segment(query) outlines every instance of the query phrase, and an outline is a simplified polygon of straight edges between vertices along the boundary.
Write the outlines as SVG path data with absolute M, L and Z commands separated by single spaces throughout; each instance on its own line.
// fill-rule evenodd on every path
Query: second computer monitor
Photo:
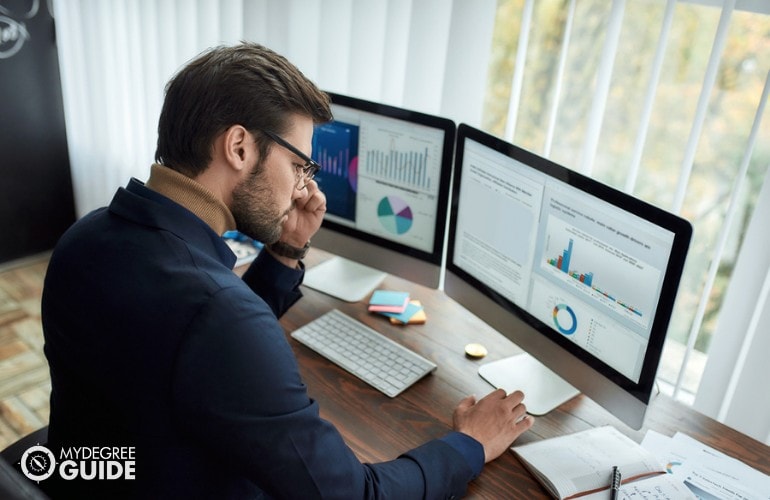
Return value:
M 493 384 L 510 390 L 532 386 L 524 401 L 533 413 L 545 413 L 579 391 L 586 394 L 633 428 L 641 427 L 649 400 L 692 232 L 691 225 L 683 219 L 464 124 L 458 128 L 445 292 L 532 355 L 485 364 L 479 372 Z
M 349 301 L 362 300 L 388 272 L 435 289 L 439 285 L 454 143 L 455 125 L 448 119 L 342 95 L 330 93 L 334 121 L 315 127 L 312 158 L 323 167 L 315 177 L 327 200 L 327 211 L 321 229 L 313 238 L 312 245 L 331 252 L 337 257 L 307 271 L 305 284 Z

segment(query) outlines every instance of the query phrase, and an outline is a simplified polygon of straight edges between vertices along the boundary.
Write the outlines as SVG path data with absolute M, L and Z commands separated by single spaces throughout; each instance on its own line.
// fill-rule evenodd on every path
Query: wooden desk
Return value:
M 303 286 L 304 298 L 280 320 L 287 334 L 329 310 L 337 308 L 435 362 L 438 369 L 396 398 L 391 399 L 289 337 L 311 396 L 319 401 L 322 416 L 335 424 L 349 445 L 364 462 L 375 462 L 393 459 L 400 454 L 450 430 L 453 409 L 462 398 L 472 393 L 480 397 L 493 390 L 477 373 L 480 364 L 510 356 L 520 351 L 516 346 L 443 294 L 388 275 L 382 285 L 385 289 L 410 291 L 412 297 L 421 300 L 426 309 L 429 321 L 424 325 L 394 326 L 384 317 L 367 313 L 365 302 L 349 304 Z M 657 396 L 648 411 L 644 429 L 633 431 L 589 399 L 580 395 L 543 417 L 537 417 L 533 428 L 516 442 L 524 443 L 607 424 L 613 425 L 636 441 L 641 441 L 648 428 L 670 436 L 679 431 L 742 461 L 766 474 L 770 474 L 770 448 L 663 395 Z M 469 486 L 468 498 L 549 498 L 546 492 L 510 452 L 487 465 L 480 477 Z M 490 354 L 480 362 L 464 356 L 464 346 L 471 341 L 484 343 Z M 308 265 L 322 261 L 327 255 L 315 250 L 308 255 Z

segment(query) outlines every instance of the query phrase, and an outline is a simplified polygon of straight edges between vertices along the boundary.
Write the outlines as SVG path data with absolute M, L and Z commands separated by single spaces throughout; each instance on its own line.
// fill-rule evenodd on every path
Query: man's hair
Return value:
M 232 125 L 241 124 L 255 136 L 261 162 L 267 155 L 271 142 L 261 131 L 269 131 L 281 135 L 288 130 L 290 114 L 298 114 L 311 118 L 316 124 L 332 120 L 329 98 L 284 57 L 261 45 L 245 42 L 237 45 L 214 47 L 202 53 L 180 70 L 168 83 L 158 126 L 158 139 L 155 157 L 157 162 L 193 178 L 205 170 L 210 161 L 214 139 Z

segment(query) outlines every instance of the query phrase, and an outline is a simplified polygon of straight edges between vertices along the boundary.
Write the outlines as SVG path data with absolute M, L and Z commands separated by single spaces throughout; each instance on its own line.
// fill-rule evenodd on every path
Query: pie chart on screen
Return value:
M 401 235 L 409 231 L 413 223 L 413 215 L 410 207 L 400 198 L 396 196 L 386 196 L 381 199 L 378 205 L 377 212 L 378 218 L 383 227 L 389 232 L 397 235 Z

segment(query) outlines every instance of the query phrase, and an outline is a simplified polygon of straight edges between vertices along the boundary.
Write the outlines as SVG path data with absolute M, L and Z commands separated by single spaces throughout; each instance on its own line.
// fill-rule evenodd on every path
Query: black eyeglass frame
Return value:
M 261 131 L 275 142 L 288 150 L 297 156 L 305 162 L 302 166 L 301 177 L 298 177 L 297 184 L 297 189 L 304 189 L 314 177 L 317 172 L 321 169 L 321 165 L 316 162 L 291 144 L 276 134 L 266 130 Z M 302 182 L 304 178 L 304 184 Z

